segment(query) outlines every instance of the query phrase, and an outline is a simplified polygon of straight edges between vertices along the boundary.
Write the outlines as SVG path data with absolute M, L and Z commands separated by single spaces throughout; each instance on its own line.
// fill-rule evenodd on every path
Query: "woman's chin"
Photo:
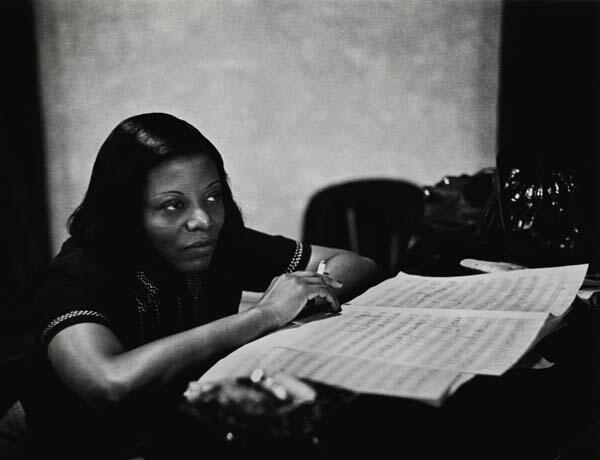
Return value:
M 196 272 L 202 272 L 208 269 L 210 265 L 211 257 L 202 257 L 204 258 L 190 259 L 178 262 L 177 267 L 178 270 L 185 273 Z

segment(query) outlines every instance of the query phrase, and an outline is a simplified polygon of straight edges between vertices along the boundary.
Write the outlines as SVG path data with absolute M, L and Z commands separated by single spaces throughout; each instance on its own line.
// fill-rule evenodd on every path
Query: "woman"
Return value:
M 39 353 L 35 361 L 33 387 L 24 402 L 35 447 L 42 452 L 60 452 L 61 456 L 112 458 L 141 438 L 163 408 L 173 407 L 185 384 L 230 351 L 293 320 L 309 302 L 321 304 L 337 312 L 341 303 L 375 283 L 379 274 L 374 262 L 351 252 L 311 245 L 247 229 L 232 196 L 220 153 L 195 127 L 169 114 L 151 113 L 127 118 L 114 129 L 99 150 L 85 198 L 69 219 L 70 237 L 50 265 L 34 300 L 39 332 Z M 254 307 L 238 312 L 241 290 L 265 292 Z M 327 259 L 328 276 L 314 273 L 321 259 Z

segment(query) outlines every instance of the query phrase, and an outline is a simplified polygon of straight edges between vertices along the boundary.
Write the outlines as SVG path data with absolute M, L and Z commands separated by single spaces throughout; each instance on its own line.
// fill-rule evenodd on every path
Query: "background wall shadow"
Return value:
M 6 0 L 2 2 L 0 8 L 0 43 L 3 65 L 1 92 L 2 96 L 2 111 L 0 127 L 3 159 L 0 169 L 0 181 L 3 187 L 2 200 L 3 204 L 1 259 L 6 268 L 3 286 L 0 292 L 0 377 L 3 389 L 0 395 L 0 414 L 10 405 L 18 386 L 15 370 L 21 365 L 21 356 L 32 340 L 27 333 L 27 323 L 29 316 L 28 296 L 31 284 L 39 271 L 49 259 L 49 249 L 44 159 L 40 118 L 37 71 L 37 57 L 32 6 L 29 1 Z

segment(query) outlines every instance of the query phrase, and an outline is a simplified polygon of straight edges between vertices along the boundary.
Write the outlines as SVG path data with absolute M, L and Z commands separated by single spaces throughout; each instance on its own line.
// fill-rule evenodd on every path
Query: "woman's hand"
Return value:
M 288 274 L 284 274 L 274 278 L 265 292 L 254 308 L 260 308 L 272 314 L 275 329 L 281 327 L 293 320 L 311 300 L 328 303 L 334 312 L 340 311 L 340 305 L 337 297 L 333 292 L 332 288 L 340 288 L 343 284 L 327 275 L 321 275 L 311 271 L 300 271 Z

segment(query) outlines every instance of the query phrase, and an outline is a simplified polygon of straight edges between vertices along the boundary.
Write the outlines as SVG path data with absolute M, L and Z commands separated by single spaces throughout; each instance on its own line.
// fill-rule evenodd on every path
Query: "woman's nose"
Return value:
M 200 208 L 195 208 L 192 212 L 186 222 L 186 227 L 188 231 L 201 230 L 206 230 L 210 228 L 211 222 L 211 218 L 207 212 Z

